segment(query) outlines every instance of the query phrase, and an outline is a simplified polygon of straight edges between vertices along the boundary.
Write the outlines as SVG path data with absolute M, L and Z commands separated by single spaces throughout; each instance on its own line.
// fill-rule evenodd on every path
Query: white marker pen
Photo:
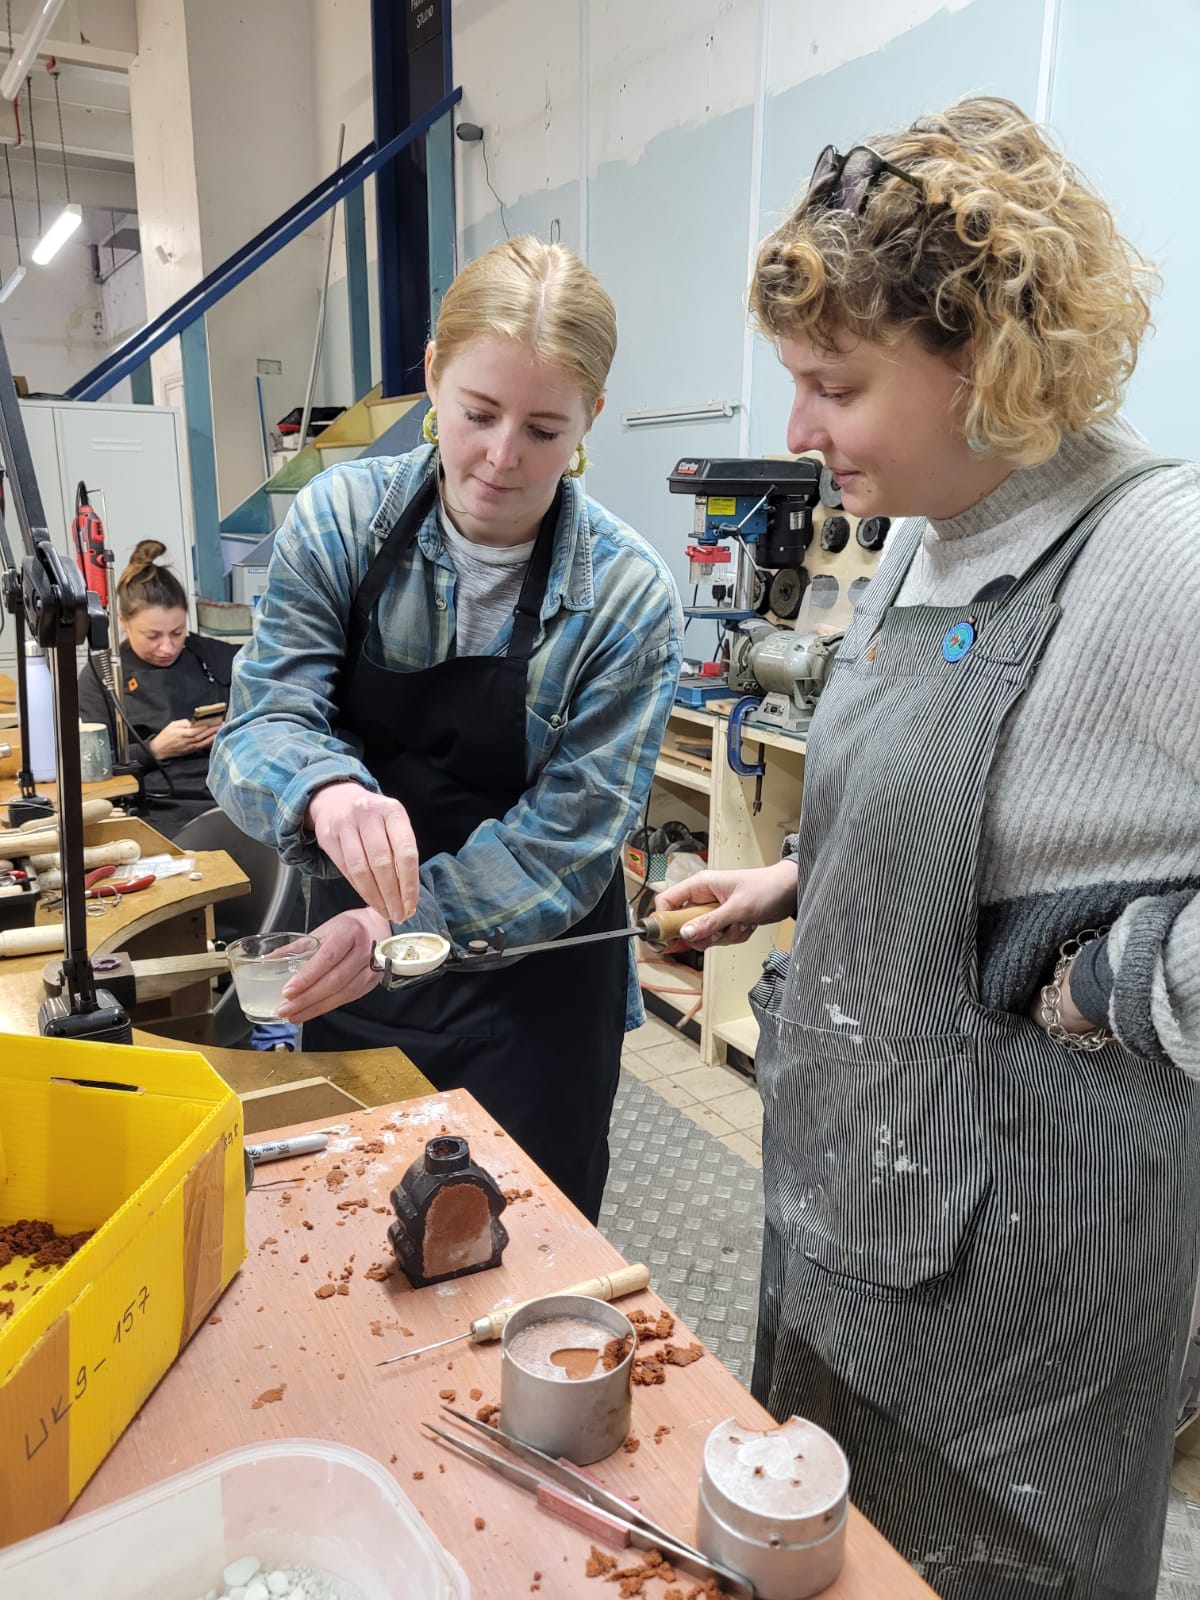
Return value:
M 269 1143 L 245 1145 L 245 1152 L 255 1166 L 266 1163 L 324 1151 L 328 1143 L 327 1134 L 313 1133 Z

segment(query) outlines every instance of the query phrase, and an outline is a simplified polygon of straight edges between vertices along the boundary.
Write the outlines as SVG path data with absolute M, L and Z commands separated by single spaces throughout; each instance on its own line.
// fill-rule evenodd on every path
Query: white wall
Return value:
M 133 330 L 145 321 L 145 300 L 137 257 L 104 287 L 94 281 L 92 253 L 88 241 L 108 230 L 109 214 L 85 209 L 83 225 L 46 267 L 33 264 L 30 256 L 38 237 L 36 206 L 30 201 L 17 201 L 17 212 L 26 276 L 0 308 L 0 323 L 14 374 L 26 377 L 31 391 L 60 394 L 85 375 Z M 17 265 L 10 209 L 6 200 L 0 202 L 0 275 L 7 279 Z M 43 223 L 49 223 L 62 203 L 43 205 Z M 110 394 L 110 401 L 129 399 L 128 384 Z
M 787 395 L 772 352 L 747 332 L 744 294 L 754 247 L 806 180 L 817 151 L 827 142 L 847 143 L 973 92 L 1001 93 L 1033 106 L 1038 84 L 1044 0 L 865 0 L 837 8 L 812 0 L 527 0 L 518 7 L 489 0 L 454 0 L 454 79 L 465 88 L 461 115 L 485 128 L 485 145 L 456 143 L 462 258 L 474 257 L 508 232 L 531 231 L 571 244 L 585 255 L 617 303 L 620 337 L 606 408 L 593 431 L 588 489 L 658 544 L 683 584 L 692 514 L 690 498 L 668 494 L 666 476 L 681 455 L 758 455 L 782 450 Z M 739 408 L 732 419 L 629 431 L 620 420 L 627 411 L 705 403 L 726 400 Z

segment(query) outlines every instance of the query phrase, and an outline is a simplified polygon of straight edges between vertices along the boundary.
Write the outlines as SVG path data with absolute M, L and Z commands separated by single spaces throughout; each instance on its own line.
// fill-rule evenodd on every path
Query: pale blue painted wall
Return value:
M 940 13 L 878 50 L 771 99 L 766 106 L 760 236 L 779 223 L 805 185 L 818 152 L 829 142 L 843 150 L 875 133 L 904 126 L 923 113 L 940 109 L 969 94 L 1001 94 L 1033 112 L 1037 95 L 1043 7 L 1042 0 L 975 0 L 962 11 Z M 750 455 L 777 454 L 785 449 L 784 430 L 790 399 L 790 388 L 770 346 L 757 339 L 750 400 Z
M 743 381 L 744 311 L 754 154 L 752 109 L 748 107 L 709 122 L 669 131 L 651 140 L 635 163 L 612 162 L 590 175 L 587 193 L 589 260 L 617 304 L 621 340 L 609 387 L 608 405 L 592 432 L 588 491 L 649 537 L 666 557 L 685 593 L 692 501 L 668 493 L 666 476 L 681 455 L 739 455 L 740 419 L 625 430 L 619 420 L 626 411 L 740 398 Z M 1034 108 L 1041 48 L 1042 0 L 974 0 L 959 11 L 939 13 L 882 49 L 769 99 L 764 109 L 761 235 L 784 213 L 824 142 L 847 143 L 973 92 L 999 92 Z M 750 395 L 750 454 L 781 452 L 788 391 L 771 349 L 757 344 Z M 578 245 L 580 188 L 574 183 L 505 204 L 509 231 L 549 235 L 554 218 L 564 243 Z M 498 209 L 464 232 L 464 251 L 468 259 L 503 237 Z M 697 624 L 688 643 L 711 644 L 711 632 Z
M 1126 414 L 1159 451 L 1195 458 L 1200 455 L 1196 373 L 1200 358 L 1200 219 L 1196 204 L 1194 122 L 1200 43 L 1200 7 L 1195 0 L 1141 0 L 1135 10 L 1122 0 L 1061 0 L 1057 61 L 1049 117 L 1069 154 L 1117 213 L 1119 226 L 1160 269 L 1164 287 L 1155 307 L 1156 334 L 1147 343 L 1128 392 Z

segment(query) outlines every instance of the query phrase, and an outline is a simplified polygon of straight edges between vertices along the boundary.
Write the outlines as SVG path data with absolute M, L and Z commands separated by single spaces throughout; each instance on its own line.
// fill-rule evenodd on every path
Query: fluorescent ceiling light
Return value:
M 49 227 L 32 252 L 32 259 L 36 264 L 44 265 L 50 262 L 62 246 L 82 223 L 82 208 L 77 204 L 68 204 Z
M 0 304 L 4 303 L 21 283 L 26 275 L 26 269 L 23 265 L 19 265 L 0 287 Z
M 63 0 L 42 0 L 0 79 L 0 99 L 10 102 L 16 99 L 62 5 Z

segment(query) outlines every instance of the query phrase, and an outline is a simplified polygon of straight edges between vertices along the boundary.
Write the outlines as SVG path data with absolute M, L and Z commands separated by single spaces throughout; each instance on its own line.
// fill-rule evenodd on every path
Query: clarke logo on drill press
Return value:
M 700 462 L 683 460 L 678 463 L 675 470 L 677 475 L 694 475 L 698 473 L 700 469 Z

